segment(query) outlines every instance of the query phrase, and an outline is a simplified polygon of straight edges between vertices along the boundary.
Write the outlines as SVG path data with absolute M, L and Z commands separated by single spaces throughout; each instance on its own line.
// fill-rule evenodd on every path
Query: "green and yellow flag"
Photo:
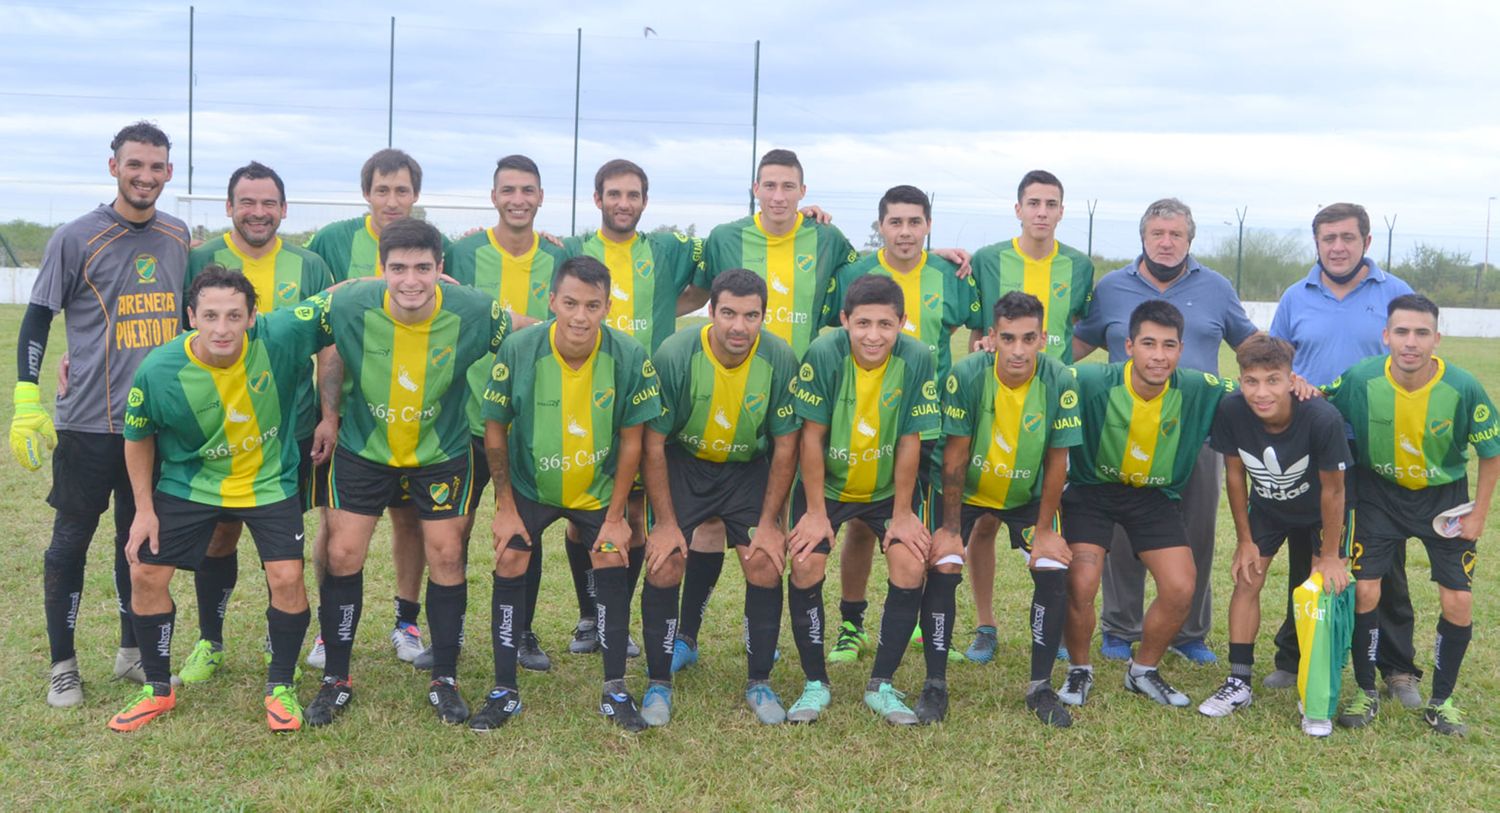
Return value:
M 1300 653 L 1297 684 L 1305 716 L 1314 720 L 1331 720 L 1336 712 L 1340 697 L 1342 672 L 1351 644 L 1354 608 L 1354 583 L 1335 596 L 1324 590 L 1322 575 L 1314 572 L 1310 578 L 1294 590 L 1294 618 Z

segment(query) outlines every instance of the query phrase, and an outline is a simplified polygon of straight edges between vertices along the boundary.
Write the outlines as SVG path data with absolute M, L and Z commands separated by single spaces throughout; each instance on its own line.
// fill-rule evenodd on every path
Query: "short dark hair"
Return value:
M 605 264 L 594 258 L 584 255 L 580 255 L 568 259 L 559 266 L 553 276 L 551 283 L 551 293 L 557 292 L 563 279 L 571 277 L 591 286 L 602 288 L 608 294 L 611 289 L 610 271 Z
M 1045 325 L 1045 308 L 1043 304 L 1035 295 L 1019 290 L 1012 290 L 997 300 L 993 308 L 994 324 L 998 324 L 1001 319 L 1014 320 L 1030 317 L 1036 317 L 1044 329 Z
M 879 201 L 878 210 L 879 219 L 883 221 L 891 204 L 909 204 L 921 206 L 925 219 L 931 220 L 931 202 L 927 195 L 917 187 L 909 185 L 898 185 L 887 190 Z
M 414 194 L 421 195 L 422 170 L 418 162 L 402 150 L 387 148 L 375 152 L 363 165 L 361 171 L 361 185 L 362 193 L 367 194 L 371 191 L 376 173 L 388 175 L 393 174 L 404 168 L 408 170 L 410 175 Z
M 1133 341 L 1139 334 L 1141 325 L 1146 322 L 1173 328 L 1181 341 L 1185 327 L 1185 320 L 1180 310 L 1168 301 L 1160 299 L 1151 299 L 1141 303 L 1132 311 L 1129 322 L 1129 338 Z
M 407 249 L 426 249 L 431 251 L 437 263 L 441 264 L 444 256 L 442 235 L 436 227 L 424 221 L 410 217 L 396 220 L 382 229 L 379 237 L 378 250 L 381 263 L 385 263 L 391 251 Z
M 866 274 L 857 278 L 850 286 L 843 299 L 842 312 L 848 316 L 858 307 L 864 305 L 891 305 L 899 318 L 905 316 L 903 291 L 896 281 L 887 276 L 875 274 Z
M 772 149 L 764 154 L 757 165 L 756 181 L 759 182 L 762 169 L 769 165 L 792 167 L 797 170 L 799 183 L 805 179 L 803 168 L 795 152 L 785 149 Z
M 536 177 L 539 186 L 541 182 L 539 168 L 533 160 L 526 156 L 518 154 L 514 154 L 500 158 L 497 162 L 492 178 L 492 184 L 497 182 L 498 174 L 504 170 L 510 170 L 528 173 Z
M 200 293 L 206 288 L 226 288 L 242 293 L 245 297 L 249 313 L 254 313 L 256 308 L 256 293 L 253 285 L 240 271 L 227 269 L 222 265 L 209 262 L 193 280 L 188 289 L 186 296 L 186 307 L 196 312 Z
M 1312 228 L 1315 240 L 1318 236 L 1318 230 L 1321 225 L 1338 222 L 1348 219 L 1353 218 L 1357 221 L 1361 237 L 1369 237 L 1371 230 L 1371 225 L 1368 213 L 1364 207 L 1353 203 L 1342 202 L 1329 205 L 1317 212 L 1312 221 Z
M 1439 316 L 1439 307 L 1430 299 L 1422 294 L 1410 293 L 1393 298 L 1388 304 L 1387 310 L 1388 318 L 1398 310 L 1404 310 L 1428 313 L 1436 320 Z
M 230 177 L 228 185 L 228 201 L 233 202 L 235 195 L 235 188 L 238 182 L 243 179 L 255 180 L 269 178 L 275 183 L 282 204 L 286 201 L 285 187 L 282 178 L 270 167 L 253 160 L 250 163 L 235 170 Z
M 759 296 L 762 310 L 766 307 L 768 296 L 766 281 L 753 272 L 743 268 L 733 268 L 722 272 L 715 277 L 710 288 L 709 304 L 710 312 L 714 310 L 721 294 L 726 293 L 736 296 Z
M 608 179 L 625 174 L 633 174 L 640 179 L 643 198 L 649 196 L 649 182 L 645 171 L 638 165 L 626 159 L 612 159 L 601 166 L 595 175 L 594 184 L 595 193 L 602 197 L 604 184 Z
M 1240 369 L 1292 369 L 1295 353 L 1295 347 L 1286 340 L 1258 331 L 1245 340 L 1236 350 L 1237 363 Z
M 171 144 L 165 133 L 159 127 L 148 121 L 142 120 L 123 127 L 115 136 L 110 145 L 112 153 L 118 154 L 121 147 L 127 142 L 141 143 L 165 148 L 170 152 Z
M 1020 203 L 1024 198 L 1024 194 L 1027 187 L 1034 184 L 1040 184 L 1058 187 L 1060 200 L 1063 195 L 1063 186 L 1060 180 L 1052 173 L 1045 170 L 1031 170 L 1024 175 L 1017 188 L 1017 199 Z

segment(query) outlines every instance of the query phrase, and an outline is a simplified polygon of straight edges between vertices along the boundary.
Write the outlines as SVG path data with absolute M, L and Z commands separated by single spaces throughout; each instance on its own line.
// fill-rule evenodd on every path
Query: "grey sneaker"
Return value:
M 322 636 L 318 635 L 315 639 L 314 643 L 305 659 L 306 664 L 311 667 L 317 669 L 323 669 L 326 664 L 326 652 Z
M 551 666 L 550 657 L 540 647 L 536 635 L 530 631 L 521 633 L 517 654 L 518 664 L 529 671 L 545 672 L 549 671 Z
M 599 645 L 595 618 L 580 618 L 575 628 L 572 640 L 569 645 L 569 652 L 573 654 L 590 654 L 598 651 Z
M 143 669 L 139 647 L 120 647 L 117 652 L 114 667 L 114 675 L 116 680 L 128 680 L 132 682 L 143 684 L 146 682 L 146 676 Z
M 634 639 L 633 634 L 628 635 L 626 654 L 629 659 L 639 658 L 642 652 L 636 640 Z
M 47 702 L 51 707 L 64 708 L 79 705 L 84 699 L 81 680 L 76 656 L 52 664 Z
M 1423 709 L 1424 704 L 1420 692 L 1420 679 L 1414 674 L 1393 672 L 1385 677 L 1385 695 L 1397 699 L 1404 708 L 1411 710 Z
M 1297 673 L 1285 670 L 1277 669 L 1263 677 L 1262 684 L 1265 689 L 1279 689 L 1295 687 L 1297 680 Z
M 410 663 L 414 662 L 424 649 L 421 630 L 417 625 L 407 622 L 396 624 L 389 635 L 398 660 Z
M 1082 706 L 1086 703 L 1094 682 L 1093 670 L 1075 667 L 1069 670 L 1065 679 L 1062 691 L 1058 693 L 1059 700 L 1066 705 Z
M 1188 696 L 1172 687 L 1160 674 L 1159 670 L 1153 668 L 1138 676 L 1132 674 L 1133 660 L 1127 667 L 1123 685 L 1130 692 L 1142 694 L 1153 701 L 1165 706 L 1174 707 L 1184 707 L 1190 704 Z
M 745 692 L 745 699 L 747 704 L 761 724 L 774 725 L 785 723 L 787 719 L 787 714 L 779 698 L 771 687 L 768 681 L 750 681 Z

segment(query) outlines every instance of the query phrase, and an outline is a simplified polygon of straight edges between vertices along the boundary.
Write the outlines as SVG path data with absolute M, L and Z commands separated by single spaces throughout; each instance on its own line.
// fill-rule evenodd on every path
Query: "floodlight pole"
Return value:
M 1094 222 L 1094 217 L 1098 201 L 1096 198 L 1087 202 L 1088 222 L 1088 232 L 1086 254 L 1092 259 L 1092 241 Z
M 395 50 L 396 18 L 392 15 L 390 22 L 389 56 L 388 61 L 388 124 L 387 147 L 391 148 L 393 144 L 393 131 L 394 111 L 393 107 L 394 97 L 394 70 Z
M 1240 297 L 1241 291 L 1241 284 L 1243 260 L 1243 240 L 1244 224 L 1245 218 L 1248 212 L 1248 205 L 1243 210 L 1236 208 L 1236 213 L 1238 221 L 1238 232 L 1235 287 L 1236 295 Z
M 1496 196 L 1491 196 L 1487 199 L 1486 212 L 1486 222 L 1485 233 L 1484 256 L 1482 268 L 1476 277 L 1476 307 L 1482 307 L 1483 303 L 1482 283 L 1489 271 L 1489 246 L 1492 204 L 1496 200 Z
M 582 30 L 580 26 L 577 30 L 575 70 L 575 105 L 573 151 L 572 203 L 571 210 L 569 236 L 576 234 L 578 166 L 579 138 L 580 128 L 579 121 L 581 105 L 581 64 Z
M 754 48 L 754 59 L 752 105 L 752 177 L 751 192 L 749 196 L 749 213 L 752 217 L 755 212 L 755 199 L 753 191 L 756 183 L 755 175 L 758 159 L 758 105 L 760 61 L 760 40 L 756 40 Z
M 187 164 L 187 186 L 189 195 L 193 190 L 193 135 L 194 113 L 194 46 L 195 24 L 195 6 L 189 6 L 189 47 L 188 51 L 189 63 L 188 115 Z
M 1392 251 L 1394 227 L 1397 219 L 1397 215 L 1393 215 L 1385 219 L 1388 230 L 1386 270 L 1390 271 L 1392 267 Z

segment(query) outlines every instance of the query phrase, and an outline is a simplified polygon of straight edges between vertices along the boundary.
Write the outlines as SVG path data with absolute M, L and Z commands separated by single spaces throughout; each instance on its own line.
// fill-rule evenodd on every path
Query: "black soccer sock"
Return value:
M 398 627 L 403 624 L 416 624 L 418 620 L 421 606 L 418 601 L 409 601 L 398 596 L 394 596 L 395 612 L 395 623 Z
M 75 657 L 75 633 L 84 585 L 88 546 L 97 528 L 98 518 L 58 511 L 55 516 L 51 541 L 44 555 L 44 611 L 52 663 Z
M 1451 696 L 1455 687 L 1459 671 L 1467 649 L 1472 637 L 1472 625 L 1458 626 L 1440 617 L 1437 626 L 1433 682 L 1430 704 L 1440 705 Z
M 616 566 L 604 568 L 594 568 L 593 573 L 596 598 L 596 623 L 602 650 L 604 681 L 623 680 L 625 675 L 629 629 L 629 589 L 627 568 Z
M 696 643 L 709 600 L 722 572 L 725 556 L 723 552 L 708 553 L 689 549 L 686 559 L 678 632 L 678 636 L 692 643 Z
M 1030 681 L 1049 684 L 1062 638 L 1066 615 L 1066 590 L 1067 570 L 1032 570 L 1033 592 L 1028 626 L 1031 640 Z
M 463 618 L 467 608 L 467 583 L 462 581 L 455 585 L 438 585 L 429 579 L 426 593 L 427 615 L 431 640 L 433 663 L 431 671 L 432 679 L 456 677 L 456 667 L 460 649 L 460 638 Z
M 646 656 L 648 677 L 653 681 L 670 683 L 672 658 L 678 623 L 677 612 L 679 592 L 678 586 L 660 587 L 652 585 L 649 581 L 642 588 L 641 607 L 644 639 L 643 646 Z
M 321 634 L 324 640 L 326 662 L 324 670 L 324 677 L 349 678 L 353 643 L 362 611 L 363 569 L 342 577 L 326 574 L 320 592 L 320 606 L 319 611 Z
M 298 613 L 287 613 L 269 606 L 266 611 L 267 635 L 271 656 L 267 672 L 267 684 L 272 685 L 293 685 L 295 676 L 296 664 L 311 619 L 311 611 L 306 609 Z
M 868 601 L 856 601 L 840 600 L 840 612 L 842 621 L 849 623 L 858 629 L 863 630 L 864 626 L 864 616 L 868 606 Z
M 517 639 L 519 634 L 518 623 L 527 599 L 525 575 L 516 577 L 504 577 L 492 575 L 491 625 L 495 679 L 495 686 L 510 689 L 517 689 Z
M 524 608 L 522 630 L 529 632 L 533 630 L 533 624 L 541 586 L 543 557 L 540 548 L 538 547 L 531 552 L 527 570 L 525 575 L 527 594 L 528 599 Z
M 596 615 L 591 559 L 586 545 L 568 540 L 564 545 L 568 560 L 578 606 L 580 619 L 593 619 Z M 540 550 L 533 550 L 532 556 L 540 555 Z
M 1231 643 L 1229 645 L 1229 653 L 1230 675 L 1243 681 L 1249 683 L 1253 674 L 1254 653 L 1254 643 Z
M 232 552 L 226 557 L 205 557 L 195 573 L 194 582 L 198 605 L 200 639 L 222 645 L 224 620 L 228 603 L 238 579 L 238 563 L 237 552 Z
M 142 667 L 148 683 L 169 686 L 171 677 L 170 664 L 171 647 L 175 617 L 175 606 L 166 613 L 146 615 L 133 615 L 131 619 L 135 629 L 136 640 L 145 643 L 141 648 Z
M 645 560 L 645 546 L 630 548 L 627 555 L 628 563 L 628 589 L 627 598 L 634 596 L 639 583 Z
M 952 632 L 956 614 L 956 591 L 962 580 L 962 574 L 929 571 L 920 602 L 920 619 L 924 640 L 924 655 L 927 680 L 946 680 L 948 654 L 952 640 Z
M 888 582 L 888 590 L 881 621 L 878 643 L 871 675 L 872 679 L 887 680 L 892 678 L 904 655 L 917 624 L 922 598 L 923 588 L 902 588 Z
M 822 602 L 822 589 L 825 580 L 820 580 L 809 588 L 799 588 L 792 584 L 788 584 L 788 607 L 794 640 L 806 679 L 830 684 L 826 668 L 823 637 L 825 620 Z
M 120 627 L 120 647 L 125 648 L 135 648 L 141 644 L 130 617 L 131 597 L 132 592 L 129 565 L 124 549 L 127 537 L 122 536 L 116 538 L 116 547 L 114 569 L 115 584 L 119 603 L 118 608 Z
M 774 661 L 775 650 L 780 631 L 782 607 L 782 588 L 779 578 L 774 587 L 762 587 L 747 583 L 744 604 L 744 614 L 748 675 L 749 680 L 769 680 Z
M 1378 611 L 1372 610 L 1365 613 L 1355 613 L 1351 649 L 1351 657 L 1357 685 L 1366 692 L 1374 692 L 1376 688 L 1376 656 L 1379 640 Z

